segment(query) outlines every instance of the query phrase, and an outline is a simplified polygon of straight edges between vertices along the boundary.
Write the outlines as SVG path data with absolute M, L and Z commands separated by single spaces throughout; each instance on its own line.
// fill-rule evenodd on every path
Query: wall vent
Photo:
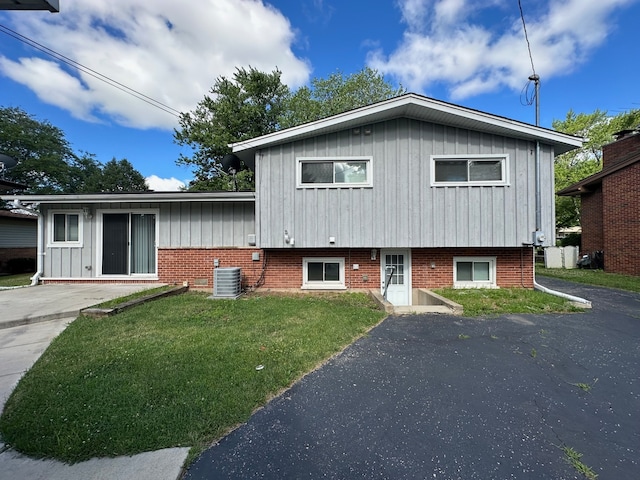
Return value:
M 214 269 L 214 279 L 213 298 L 229 298 L 233 299 L 238 298 L 241 294 L 241 268 L 237 267 L 228 267 L 226 268 L 218 268 Z

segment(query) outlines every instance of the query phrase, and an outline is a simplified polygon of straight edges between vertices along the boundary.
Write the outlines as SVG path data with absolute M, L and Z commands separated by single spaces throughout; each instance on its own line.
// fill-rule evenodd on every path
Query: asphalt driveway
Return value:
M 639 478 L 640 464 L 640 295 L 540 278 L 541 284 L 593 300 L 594 310 L 571 315 L 521 315 L 473 319 L 439 315 L 392 316 L 317 371 L 311 373 L 198 458 L 185 475 L 189 479 L 260 478 L 274 479 L 313 478 L 352 479 L 584 479 L 565 459 L 561 447 L 570 447 L 583 454 L 582 461 L 603 479 Z

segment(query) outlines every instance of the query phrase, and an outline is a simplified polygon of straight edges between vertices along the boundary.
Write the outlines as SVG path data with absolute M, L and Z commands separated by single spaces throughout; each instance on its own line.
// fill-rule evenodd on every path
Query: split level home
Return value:
M 602 252 L 603 267 L 606 272 L 640 276 L 640 258 L 636 243 L 640 235 L 640 126 L 617 133 L 615 141 L 603 147 L 602 170 L 560 191 L 558 195 L 579 197 L 581 201 L 581 224 L 582 230 L 581 245 L 583 253 L 593 255 L 597 252 Z
M 187 282 L 193 287 L 212 288 L 216 268 L 240 267 L 243 287 L 346 290 L 363 288 L 384 291 L 393 305 L 412 305 L 412 289 L 444 287 L 534 287 L 534 247 L 555 244 L 553 157 L 581 146 L 581 138 L 414 94 L 406 95 L 232 145 L 233 154 L 255 171 L 256 192 L 163 192 L 11 197 L 39 209 L 39 277 L 41 282 Z

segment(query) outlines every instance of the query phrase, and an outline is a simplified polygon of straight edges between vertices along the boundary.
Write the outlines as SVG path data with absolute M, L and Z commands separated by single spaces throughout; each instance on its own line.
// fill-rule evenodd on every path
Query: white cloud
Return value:
M 152 175 L 145 178 L 147 184 L 150 190 L 157 191 L 178 191 L 185 186 L 185 182 L 184 182 L 173 177 L 169 178 L 162 178 L 155 175 Z
M 293 87 L 304 84 L 308 79 L 311 67 L 306 60 L 297 58 L 290 49 L 296 35 L 289 21 L 278 11 L 259 0 L 200 0 L 191 2 L 127 0 L 65 0 L 64 11 L 54 15 L 11 15 L 17 31 L 90 68 L 167 105 L 179 111 L 189 111 L 208 92 L 217 76 L 233 76 L 236 67 L 251 66 L 269 72 L 278 67 L 283 73 L 283 81 Z M 31 88 L 41 100 L 67 110 L 78 118 L 95 121 L 100 118 L 114 120 L 123 125 L 144 128 L 156 127 L 170 129 L 177 125 L 177 118 L 151 106 L 87 74 L 59 64 L 47 56 L 45 60 L 33 57 L 14 61 L 0 57 L 0 73 Z
M 411 91 L 423 92 L 439 84 L 447 87 L 452 98 L 456 100 L 506 87 L 520 90 L 532 72 L 518 7 L 512 2 L 506 3 L 500 0 L 400 0 L 399 5 L 403 20 L 407 25 L 402 41 L 396 50 L 388 55 L 380 49 L 372 50 L 368 56 L 368 64 L 382 73 L 393 76 Z M 610 17 L 616 9 L 629 4 L 636 0 L 600 0 L 595 2 L 580 0 L 549 0 L 542 5 L 536 4 L 534 11 L 524 11 L 536 71 L 543 80 L 569 73 L 579 67 L 594 49 L 603 43 L 613 26 Z M 502 23 L 489 25 L 485 22 L 488 14 L 495 18 L 503 18 Z

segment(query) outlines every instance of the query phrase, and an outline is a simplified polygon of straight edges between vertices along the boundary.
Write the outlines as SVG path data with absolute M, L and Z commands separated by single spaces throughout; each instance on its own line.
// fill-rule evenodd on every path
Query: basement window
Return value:
M 345 263 L 344 258 L 303 258 L 303 278 L 302 289 L 346 289 L 345 282 Z
M 496 257 L 454 257 L 454 288 L 497 288 L 496 281 Z

